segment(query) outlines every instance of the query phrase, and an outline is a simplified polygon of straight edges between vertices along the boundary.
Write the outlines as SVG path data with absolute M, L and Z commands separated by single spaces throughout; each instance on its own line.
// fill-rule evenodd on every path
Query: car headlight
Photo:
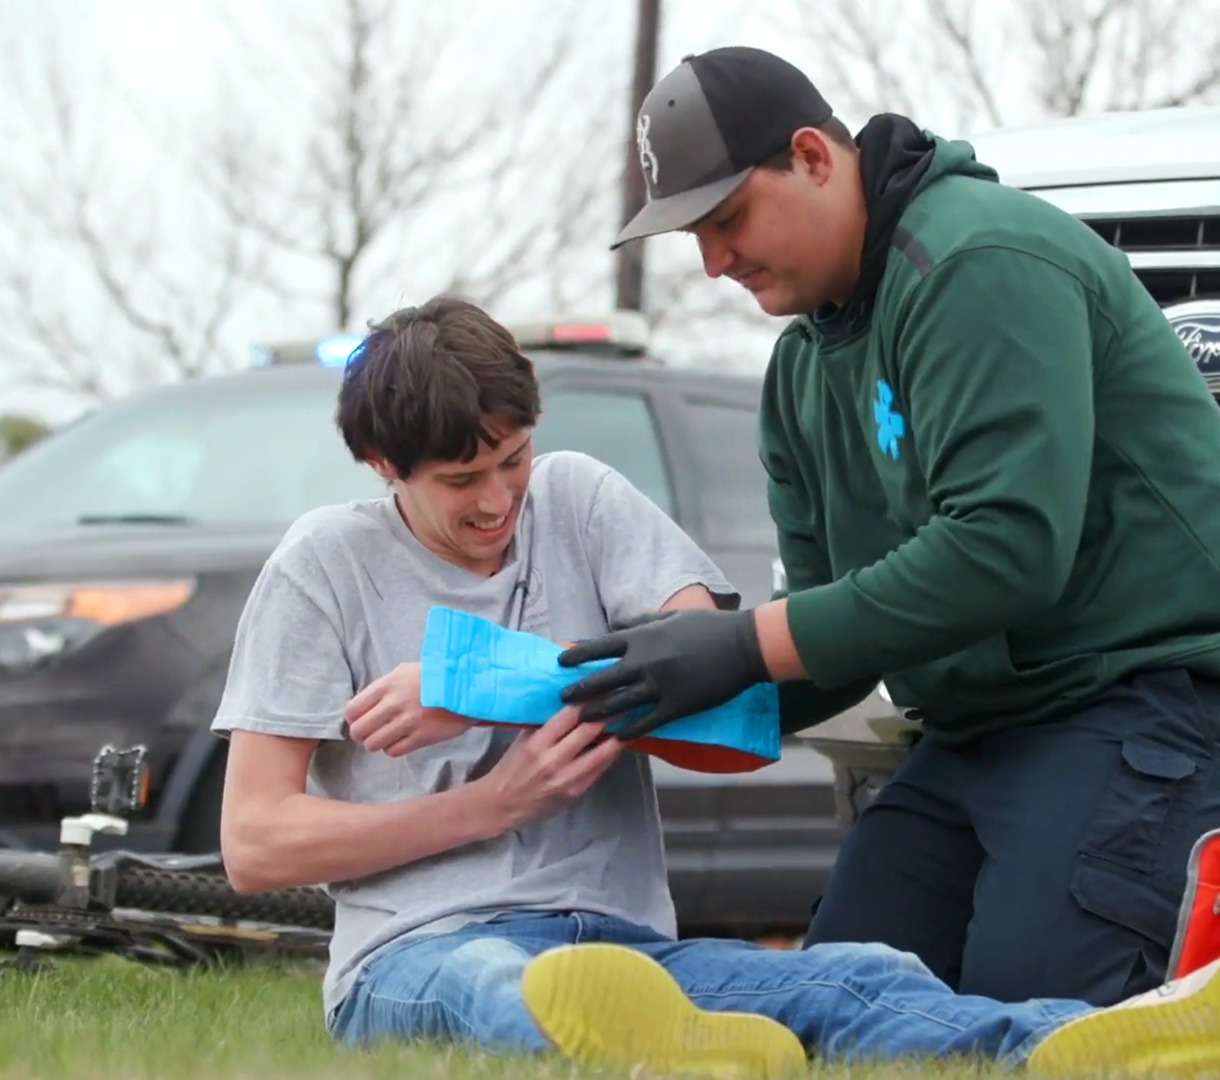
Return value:
M 23 672 L 47 664 L 81 646 L 107 628 L 163 614 L 183 606 L 194 592 L 194 579 L 177 579 L 0 585 L 0 671 Z

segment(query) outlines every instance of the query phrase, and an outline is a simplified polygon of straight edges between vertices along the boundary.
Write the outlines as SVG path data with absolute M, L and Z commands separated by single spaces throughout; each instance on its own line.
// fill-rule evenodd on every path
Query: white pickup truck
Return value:
M 979 160 L 997 169 L 1003 183 L 1026 189 L 1080 218 L 1128 256 L 1137 274 L 1187 346 L 1215 395 L 1220 399 L 1220 107 L 1193 107 L 1070 118 L 1029 127 L 1004 129 L 971 138 Z M 835 774 L 836 810 L 842 825 L 851 823 L 900 762 L 919 729 L 917 721 L 901 716 L 881 685 L 864 703 L 797 736 L 832 761 Z

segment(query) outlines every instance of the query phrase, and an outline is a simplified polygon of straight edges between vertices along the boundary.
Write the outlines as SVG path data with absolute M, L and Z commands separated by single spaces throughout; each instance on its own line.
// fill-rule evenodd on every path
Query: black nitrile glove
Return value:
M 561 667 L 573 667 L 595 660 L 622 658 L 618 663 L 595 672 L 560 692 L 564 704 L 582 704 L 581 720 L 603 721 L 651 705 L 649 712 L 634 718 L 614 734 L 625 740 L 643 736 L 662 724 L 720 705 L 757 683 L 770 680 L 756 630 L 753 611 L 718 611 L 697 608 L 649 616 L 636 624 L 572 646 L 558 656 Z

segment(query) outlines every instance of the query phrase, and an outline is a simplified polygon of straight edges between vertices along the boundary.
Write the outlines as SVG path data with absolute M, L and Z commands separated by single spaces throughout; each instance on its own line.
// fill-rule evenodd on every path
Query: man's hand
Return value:
M 563 709 L 540 727 L 522 732 L 492 769 L 483 777 L 471 783 L 479 785 L 490 802 L 496 819 L 502 821 L 505 831 L 553 815 L 587 792 L 625 750 L 624 744 L 614 739 L 604 739 L 604 725 L 582 723 L 576 709 Z
M 650 705 L 652 709 L 615 733 L 622 740 L 637 738 L 666 723 L 727 702 L 753 684 L 771 679 L 761 649 L 753 611 L 684 610 L 668 612 L 598 638 L 576 644 L 559 655 L 560 666 L 573 667 L 595 660 L 621 658 L 619 662 L 566 687 L 560 694 L 565 704 L 584 704 L 581 720 L 601 721 Z
M 420 703 L 420 663 L 403 663 L 365 688 L 350 701 L 344 710 L 351 738 L 370 752 L 383 751 L 393 757 L 402 756 L 415 750 L 447 740 L 468 731 L 471 726 L 469 721 L 444 709 L 423 707 Z

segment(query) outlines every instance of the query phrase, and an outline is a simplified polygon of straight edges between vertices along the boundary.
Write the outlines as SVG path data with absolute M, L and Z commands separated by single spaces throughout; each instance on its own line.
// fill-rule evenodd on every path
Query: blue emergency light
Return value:
M 348 334 L 330 336 L 319 340 L 315 347 L 315 355 L 319 363 L 325 366 L 345 366 L 352 355 L 364 340 L 363 336 Z

